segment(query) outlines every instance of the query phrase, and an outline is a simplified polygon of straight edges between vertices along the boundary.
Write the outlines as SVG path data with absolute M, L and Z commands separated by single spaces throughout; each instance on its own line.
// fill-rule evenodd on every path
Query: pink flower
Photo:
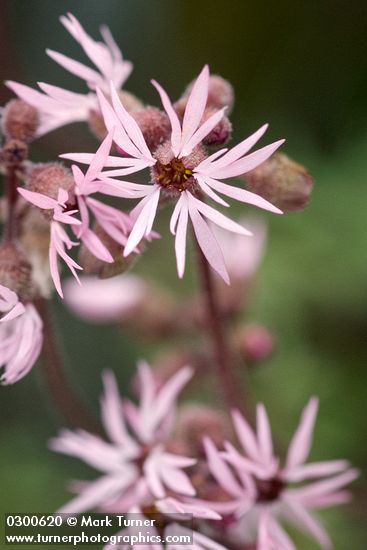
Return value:
M 73 37 L 80 45 L 97 70 L 91 68 L 62 54 L 51 50 L 47 50 L 48 55 L 67 70 L 85 81 L 89 89 L 94 91 L 97 86 L 108 92 L 110 80 L 119 89 L 128 77 L 132 69 L 132 63 L 123 60 L 122 54 L 107 27 L 101 27 L 101 33 L 105 43 L 95 41 L 86 33 L 78 21 L 71 13 L 59 19 Z M 90 111 L 99 108 L 95 93 L 82 94 L 76 93 L 44 83 L 38 84 L 43 93 L 22 84 L 12 81 L 7 81 L 6 85 L 19 97 L 37 109 L 40 115 L 40 123 L 36 133 L 37 138 L 61 126 L 74 122 L 88 120 Z
M 124 254 L 129 255 L 144 237 L 151 231 L 161 196 L 175 198 L 177 202 L 171 218 L 170 229 L 176 236 L 175 246 L 178 272 L 180 277 L 184 275 L 187 227 L 190 218 L 199 245 L 213 269 L 227 282 L 229 281 L 222 253 L 213 233 L 206 220 L 226 229 L 244 235 L 250 235 L 250 232 L 201 200 L 206 196 L 223 206 L 230 206 L 217 193 L 278 213 L 281 211 L 259 196 L 221 181 L 253 169 L 267 159 L 282 144 L 283 139 L 247 155 L 249 151 L 265 132 L 267 124 L 231 150 L 222 149 L 207 157 L 201 142 L 223 117 L 224 109 L 216 112 L 202 123 L 208 95 L 209 69 L 205 66 L 193 86 L 187 102 L 182 125 L 166 93 L 156 81 L 152 82 L 160 95 L 162 103 L 171 123 L 171 139 L 156 150 L 152 155 L 136 122 L 122 105 L 115 89 L 111 87 L 112 108 L 101 92 L 97 90 L 106 127 L 110 130 L 114 128 L 114 142 L 134 160 L 110 156 L 105 166 L 116 168 L 105 172 L 106 184 L 114 185 L 125 198 L 127 192 L 133 192 L 133 198 L 143 198 L 134 210 L 135 224 L 128 240 Z M 124 181 L 113 181 L 117 177 L 147 168 L 151 168 L 152 185 L 139 185 Z M 70 159 L 88 163 L 91 159 L 90 155 L 65 155 Z
M 76 269 L 83 269 L 66 253 L 65 247 L 69 250 L 78 243 L 71 241 L 62 224 L 71 225 L 79 225 L 82 223 L 73 217 L 77 210 L 66 211 L 68 196 L 68 192 L 60 187 L 57 200 L 43 194 L 19 187 L 18 192 L 22 195 L 24 199 L 38 207 L 45 210 L 53 210 L 53 217 L 50 226 L 50 236 L 49 259 L 51 275 L 56 289 L 60 296 L 63 297 L 58 262 L 58 255 L 62 258 L 73 274 L 75 278 L 79 281 Z
M 181 524 L 176 523 L 171 521 L 163 530 L 163 538 L 155 526 L 149 526 L 149 535 L 151 539 L 156 541 L 161 540 L 161 542 L 148 543 L 144 543 L 145 548 L 150 550 L 175 550 L 182 545 L 189 550 L 225 550 L 225 547 L 209 538 L 209 537 L 198 532 L 190 529 Z M 130 550 L 133 545 L 119 541 L 123 541 L 125 536 L 139 536 L 139 529 L 132 527 L 128 527 L 110 538 L 110 544 L 105 545 L 103 550 Z M 192 543 L 183 542 L 186 539 L 180 539 L 183 541 L 181 545 L 177 542 L 164 542 L 174 540 L 178 541 L 178 539 L 173 537 L 191 537 Z M 136 519 L 137 511 L 134 511 L 134 519 Z M 147 519 L 142 513 L 141 519 Z M 140 527 L 140 534 L 143 534 Z
M 139 363 L 139 372 L 141 392 L 139 405 L 127 402 L 122 406 L 115 379 L 112 373 L 106 372 L 103 377 L 105 390 L 102 399 L 102 421 L 110 442 L 105 441 L 97 436 L 83 431 L 73 432 L 65 430 L 51 442 L 51 447 L 55 450 L 81 459 L 101 472 L 102 476 L 93 482 L 80 484 L 76 487 L 80 493 L 70 502 L 62 507 L 61 511 L 77 513 L 96 507 L 113 510 L 127 510 L 145 503 L 157 504 L 168 496 L 181 497 L 194 495 L 195 491 L 184 469 L 193 465 L 196 461 L 190 458 L 173 454 L 167 451 L 166 446 L 171 430 L 175 412 L 177 396 L 192 375 L 192 370 L 188 367 L 182 369 L 157 391 L 154 376 L 149 366 L 145 363 Z M 211 517 L 219 517 L 213 513 Z M 199 505 L 198 510 L 204 508 Z
M 77 19 L 70 12 L 65 16 L 61 16 L 60 21 L 72 36 L 79 44 L 89 59 L 90 59 L 97 69 L 92 69 L 85 65 L 53 50 L 47 50 L 48 55 L 68 71 L 84 80 L 90 89 L 94 90 L 98 87 L 108 93 L 110 82 L 113 82 L 114 86 L 119 89 L 128 78 L 132 70 L 132 64 L 128 61 L 124 61 L 121 52 L 107 26 L 101 26 L 100 31 L 104 42 L 95 41 L 87 34 Z
M 88 120 L 90 111 L 97 108 L 96 96 L 91 93 L 85 94 L 81 94 L 66 90 L 59 87 L 44 83 L 38 84 L 43 93 L 23 84 L 12 81 L 6 81 L 5 84 L 9 88 L 22 100 L 36 108 L 39 114 L 39 124 L 35 133 L 35 137 L 40 137 L 58 128 L 71 123 L 84 121 Z
M 208 460 L 212 473 L 217 480 L 233 499 L 226 506 L 237 518 L 238 523 L 233 527 L 233 531 L 252 534 L 257 539 L 260 550 L 294 550 L 295 546 L 280 524 L 278 518 L 282 517 L 294 524 L 314 538 L 325 549 L 332 548 L 329 536 L 313 512 L 313 510 L 342 503 L 349 500 L 350 494 L 343 488 L 358 476 L 358 471 L 349 467 L 349 462 L 340 460 L 306 463 L 310 450 L 318 403 L 317 398 L 312 398 L 302 414 L 301 420 L 288 449 L 285 465 L 281 466 L 278 459 L 274 454 L 270 425 L 264 406 L 258 404 L 257 415 L 257 429 L 255 433 L 238 410 L 233 413 L 234 426 L 242 448 L 241 452 L 228 442 L 225 453 L 219 453 L 210 441 L 206 441 Z M 313 479 L 319 479 L 308 484 L 303 482 Z M 295 485 L 302 482 L 301 486 Z
M 42 322 L 35 308 L 32 304 L 28 304 L 24 305 L 20 302 L 16 293 L 5 287 L 0 284 L 0 312 L 4 314 L 0 320 L 0 368 L 5 368 L 0 380 L 3 385 L 13 384 L 25 376 L 31 369 L 37 360 L 41 350 L 43 341 Z
M 84 243 L 94 256 L 103 261 L 112 263 L 114 261 L 109 251 L 96 234 L 89 226 L 90 216 L 89 211 L 93 214 L 95 219 L 101 228 L 114 240 L 123 247 L 125 246 L 133 223 L 129 216 L 113 207 L 105 204 L 100 201 L 90 197 L 90 195 L 98 191 L 103 191 L 105 186 L 99 179 L 103 167 L 108 157 L 112 143 L 113 129 L 105 138 L 93 157 L 85 175 L 76 165 L 72 166 L 75 184 L 75 192 L 81 217 L 81 224 L 75 231 L 77 237 L 82 239 Z
M 127 317 L 131 311 L 141 303 L 142 303 L 146 296 L 147 290 L 143 280 L 136 276 L 128 274 L 118 276 L 108 279 L 100 279 L 96 277 L 88 276 L 81 277 L 81 285 L 77 284 L 73 278 L 67 280 L 64 286 L 65 301 L 71 310 L 77 315 L 90 322 L 100 323 L 104 323 L 120 321 Z
M 252 238 L 248 238 L 240 234 L 235 236 L 231 235 L 219 228 L 215 229 L 215 236 L 222 250 L 226 266 L 231 280 L 246 281 L 255 276 L 263 257 L 266 244 L 266 237 L 267 229 L 264 221 L 259 218 L 251 217 L 242 217 L 239 221 L 240 225 L 246 226 L 252 233 Z

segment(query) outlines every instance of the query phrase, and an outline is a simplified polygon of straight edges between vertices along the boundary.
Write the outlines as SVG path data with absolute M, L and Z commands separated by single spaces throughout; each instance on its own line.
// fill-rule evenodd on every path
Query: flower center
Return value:
M 267 480 L 262 480 L 256 479 L 256 485 L 258 494 L 257 497 L 257 502 L 272 502 L 278 499 L 278 498 L 282 492 L 286 485 L 281 479 L 275 477 L 271 479 Z
M 142 445 L 141 447 L 140 454 L 134 459 L 135 464 L 142 473 L 143 469 L 144 463 L 149 454 L 151 450 L 150 446 L 148 445 Z
M 180 193 L 192 186 L 192 181 L 193 173 L 191 169 L 186 168 L 182 160 L 178 158 L 173 158 L 169 163 L 164 164 L 158 160 L 155 165 L 155 178 L 158 184 L 168 191 L 173 190 L 180 192 Z

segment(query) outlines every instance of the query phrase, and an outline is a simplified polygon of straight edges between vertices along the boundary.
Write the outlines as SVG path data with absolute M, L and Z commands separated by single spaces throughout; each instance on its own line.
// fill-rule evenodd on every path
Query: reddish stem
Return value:
M 72 428 L 80 428 L 93 433 L 101 433 L 101 427 L 94 418 L 90 416 L 79 396 L 75 394 L 73 389 L 65 373 L 59 352 L 55 335 L 53 319 L 46 300 L 38 299 L 35 304 L 43 322 L 44 340 L 41 358 L 42 364 L 43 376 L 50 394 L 51 398 L 64 418 L 68 426 Z
M 16 166 L 8 166 L 6 170 L 5 185 L 7 204 L 7 216 L 4 231 L 4 238 L 3 236 L 5 242 L 11 242 L 16 236 L 17 231 L 16 222 L 16 216 L 15 212 L 16 204 L 18 196 L 17 188 L 18 180 L 16 172 Z
M 241 381 L 237 379 L 236 372 L 236 359 L 227 341 L 225 332 L 222 321 L 220 308 L 216 298 L 216 293 L 211 269 L 199 245 L 195 239 L 198 257 L 198 264 L 201 286 L 205 301 L 206 311 L 206 320 L 208 332 L 212 342 L 214 360 L 217 371 L 219 388 L 223 396 L 226 403 L 230 409 L 237 408 L 244 411 L 244 396 L 241 387 Z

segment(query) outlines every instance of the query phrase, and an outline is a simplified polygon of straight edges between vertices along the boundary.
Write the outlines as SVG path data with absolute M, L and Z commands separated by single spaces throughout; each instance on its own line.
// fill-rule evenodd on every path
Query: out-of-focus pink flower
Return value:
M 93 69 L 60 53 L 51 50 L 47 50 L 48 55 L 68 71 L 77 76 L 85 81 L 90 89 L 94 90 L 98 87 L 108 93 L 110 81 L 119 89 L 128 78 L 132 70 L 132 63 L 124 60 L 120 50 L 107 26 L 102 26 L 100 30 L 104 42 L 95 41 L 87 34 L 77 19 L 70 12 L 65 16 L 61 16 L 60 21 L 72 36 L 79 44 L 87 56 L 98 70 Z
M 318 404 L 317 398 L 312 398 L 302 414 L 301 420 L 288 449 L 285 465 L 281 466 L 278 458 L 274 455 L 270 425 L 264 406 L 258 404 L 257 415 L 257 429 L 255 433 L 238 410 L 233 413 L 234 426 L 243 451 L 239 452 L 232 444 L 226 443 L 226 452 L 220 453 L 210 441 L 206 441 L 209 466 L 213 475 L 233 500 L 225 505 L 238 519 L 238 523 L 232 530 L 237 533 L 248 533 L 258 540 L 259 548 L 265 550 L 270 548 L 286 550 L 295 550 L 295 546 L 279 522 L 278 518 L 286 519 L 310 535 L 325 549 L 331 548 L 331 542 L 327 533 L 313 512 L 313 510 L 346 502 L 351 497 L 345 486 L 358 477 L 358 470 L 349 467 L 348 461 L 340 460 L 306 463 L 310 451 Z M 303 482 L 313 479 L 318 480 L 307 484 Z M 294 485 L 301 482 L 301 486 Z
M 94 91 L 97 86 L 108 93 L 110 81 L 119 89 L 127 79 L 132 69 L 132 65 L 129 61 L 125 61 L 109 29 L 105 26 L 101 26 L 101 32 L 104 42 L 95 41 L 88 35 L 75 17 L 71 13 L 59 19 L 73 37 L 77 41 L 97 69 L 93 69 L 60 53 L 51 50 L 47 50 L 48 55 L 67 70 L 85 81 L 89 89 Z M 88 120 L 90 111 L 99 108 L 95 93 L 82 94 L 76 93 L 44 83 L 38 84 L 43 93 L 22 84 L 12 81 L 7 81 L 6 85 L 19 97 L 37 109 L 40 116 L 40 122 L 35 135 L 39 137 L 61 126 L 74 122 Z
M 39 124 L 35 133 L 35 137 L 40 137 L 58 128 L 71 123 L 84 121 L 88 120 L 90 111 L 96 108 L 97 104 L 95 95 L 91 93 L 83 94 L 72 92 L 59 87 L 44 83 L 39 83 L 39 86 L 43 93 L 28 86 L 14 81 L 6 81 L 5 84 L 9 88 L 22 100 L 36 108 L 39 114 Z
M 169 496 L 171 502 L 186 496 L 191 497 L 196 493 L 184 469 L 193 465 L 197 460 L 167 452 L 166 446 L 171 430 L 175 412 L 177 396 L 192 375 L 192 370 L 188 367 L 182 369 L 157 391 L 153 374 L 149 366 L 142 362 L 139 366 L 140 385 L 141 389 L 140 402 L 136 405 L 128 401 L 123 406 L 113 374 L 107 371 L 103 376 L 105 389 L 102 399 L 102 421 L 110 442 L 106 442 L 98 436 L 82 431 L 74 432 L 65 430 L 51 442 L 52 449 L 81 459 L 101 472 L 102 476 L 93 482 L 80 485 L 78 495 L 60 510 L 64 512 L 78 513 L 95 507 L 113 510 L 129 510 L 134 507 L 149 504 L 169 506 L 165 499 Z M 213 513 L 211 517 L 219 517 Z M 198 506 L 199 511 L 204 506 Z
M 220 180 L 237 176 L 254 168 L 266 160 L 285 140 L 280 140 L 257 151 L 247 154 L 265 132 L 267 124 L 231 150 L 222 149 L 207 157 L 201 143 L 223 117 L 224 109 L 217 111 L 202 123 L 208 95 L 209 69 L 205 66 L 193 86 L 188 98 L 182 125 L 167 94 L 157 82 L 152 82 L 159 94 L 171 125 L 171 139 L 159 147 L 152 155 L 136 122 L 122 105 L 115 89 L 111 87 L 112 107 L 100 91 L 98 95 L 105 124 L 110 131 L 114 127 L 114 142 L 132 158 L 109 157 L 106 166 L 115 168 L 105 172 L 106 184 L 115 185 L 117 194 L 126 197 L 126 193 L 131 193 L 130 198 L 142 198 L 133 211 L 135 224 L 127 243 L 124 254 L 129 255 L 144 237 L 151 232 L 161 196 L 175 198 L 177 202 L 171 218 L 170 229 L 176 236 L 175 245 L 178 273 L 182 278 L 185 267 L 186 239 L 189 217 L 192 223 L 197 240 L 211 267 L 228 283 L 229 279 L 221 250 L 207 220 L 227 230 L 244 235 L 251 235 L 250 232 L 201 200 L 205 196 L 224 206 L 230 206 L 217 193 L 278 213 L 282 212 L 258 195 L 227 184 Z M 154 185 L 141 185 L 113 179 L 142 169 L 151 167 L 151 179 Z M 90 163 L 91 155 L 70 155 L 65 157 L 81 162 Z
M 190 537 L 193 543 L 181 542 L 189 550 L 226 550 L 225 547 L 209 538 L 209 537 L 175 522 L 170 522 L 163 530 L 163 540 L 174 540 L 178 541 L 179 539 L 174 537 Z M 135 527 L 128 527 L 111 538 L 111 543 L 106 545 L 103 550 L 131 550 L 132 544 L 123 543 L 119 544 L 120 540 L 124 540 L 123 537 L 130 536 L 139 536 L 139 528 Z M 148 550 L 176 550 L 182 544 L 170 542 L 165 543 L 161 542 L 144 543 L 144 547 Z M 152 540 L 158 541 L 162 536 L 155 526 L 149 526 L 149 535 Z M 142 520 L 147 518 L 142 514 Z M 134 509 L 134 514 L 138 513 Z M 136 514 L 133 518 L 136 519 Z M 183 542 L 185 539 L 181 539 Z
M 0 320 L 0 368 L 5 368 L 0 380 L 3 385 L 13 384 L 25 376 L 31 369 L 37 360 L 42 347 L 43 339 L 42 322 L 35 308 L 32 304 L 23 305 L 19 300 L 17 294 L 4 286 L 0 285 L 0 311 L 3 315 Z
M 88 276 L 81 277 L 81 286 L 71 277 L 64 285 L 65 301 L 72 311 L 77 315 L 90 322 L 101 323 L 105 323 L 123 320 L 136 307 L 143 301 L 146 295 L 147 289 L 143 280 L 137 276 L 129 274 L 125 274 L 108 279 L 100 279 L 96 277 Z
M 231 280 L 248 280 L 256 274 L 263 257 L 266 244 L 266 223 L 259 218 L 251 217 L 243 217 L 238 220 L 239 224 L 245 226 L 252 234 L 252 238 L 238 234 L 234 236 L 219 228 L 215 228 L 215 235 L 223 253 L 225 263 Z
M 66 253 L 65 247 L 69 250 L 78 243 L 72 242 L 62 224 L 70 225 L 72 226 L 81 224 L 80 220 L 73 217 L 77 210 L 67 210 L 68 192 L 60 187 L 57 200 L 41 193 L 35 192 L 19 187 L 18 192 L 22 195 L 25 200 L 38 207 L 45 210 L 53 210 L 53 217 L 50 226 L 50 235 L 49 258 L 51 275 L 56 289 L 60 296 L 63 297 L 58 262 L 58 255 L 62 258 L 76 279 L 79 280 L 76 270 L 82 268 Z

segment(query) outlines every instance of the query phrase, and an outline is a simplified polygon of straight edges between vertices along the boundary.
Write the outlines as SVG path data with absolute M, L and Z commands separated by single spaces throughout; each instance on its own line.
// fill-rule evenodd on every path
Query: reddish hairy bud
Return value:
M 203 143 L 208 146 L 220 146 L 226 143 L 230 139 L 232 132 L 232 125 L 228 117 L 224 116 L 220 121 L 208 135 L 204 138 Z M 215 113 L 216 109 L 207 109 L 204 114 L 203 120 L 207 120 L 211 115 Z
M 95 257 L 84 244 L 80 247 L 79 262 L 86 274 L 95 274 L 102 279 L 110 278 L 127 271 L 134 260 L 134 253 L 125 258 L 123 256 L 123 250 L 121 245 L 114 240 L 97 224 L 96 224 L 93 230 L 112 255 L 114 262 L 112 263 L 105 262 Z
M 89 110 L 89 116 L 88 120 L 89 128 L 91 132 L 97 139 L 102 140 L 107 136 L 107 130 L 103 118 L 100 112 L 96 110 Z
M 91 110 L 89 113 L 89 127 L 91 131 L 98 139 L 102 140 L 107 136 L 107 130 L 103 118 L 100 112 L 96 110 Z M 135 96 L 131 93 L 121 89 L 118 93 L 121 102 L 127 111 L 132 114 L 144 108 L 143 103 Z
M 40 209 L 32 208 L 30 204 L 25 202 L 25 210 L 20 219 L 20 240 L 23 250 L 27 250 L 27 258 L 32 267 L 32 278 L 39 290 L 40 295 L 47 299 L 52 293 L 54 288 L 51 277 L 49 265 L 50 228 L 48 222 Z
M 207 104 L 207 108 L 211 108 L 217 110 L 227 106 L 227 114 L 229 114 L 232 110 L 234 102 L 234 91 L 231 83 L 218 75 L 211 75 L 209 79 L 209 86 Z M 186 106 L 188 97 L 195 81 L 192 81 L 184 92 L 181 98 L 176 102 L 174 106 L 177 112 L 181 116 L 183 116 Z
M 256 364 L 267 360 L 272 354 L 274 350 L 274 339 L 272 334 L 265 326 L 254 324 L 250 324 L 240 327 L 236 335 L 236 341 L 237 347 L 245 361 L 246 362 L 252 364 Z
M 204 454 L 203 440 L 204 436 L 209 437 L 217 447 L 222 447 L 224 441 L 231 438 L 231 430 L 226 415 L 222 412 L 203 405 L 189 405 L 181 409 L 177 424 L 176 439 L 181 440 L 190 450 L 191 456 L 199 456 Z
M 13 99 L 7 103 L 4 109 L 2 117 L 2 126 L 3 132 L 7 139 L 15 139 L 23 142 L 28 143 L 34 138 L 39 122 L 39 117 L 38 112 L 34 107 L 19 99 Z
M 0 156 L 1 161 L 7 165 L 16 166 L 22 163 L 27 158 L 28 154 L 28 147 L 26 143 L 17 139 L 11 139 L 5 143 L 1 151 Z
M 144 104 L 133 94 L 125 90 L 120 90 L 118 93 L 121 102 L 125 108 L 129 113 L 132 113 L 139 110 L 144 108 Z
M 30 299 L 35 296 L 35 286 L 32 280 L 32 269 L 25 254 L 20 247 L 12 243 L 6 243 L 0 246 L 0 284 L 15 292 L 19 297 L 22 302 Z
M 312 177 L 305 167 L 291 159 L 283 153 L 275 153 L 272 157 L 263 163 L 257 168 L 243 175 L 242 178 L 246 183 L 249 190 L 260 195 L 285 212 L 302 211 L 306 206 L 313 188 L 314 182 Z
M 171 126 L 167 115 L 157 108 L 149 106 L 141 110 L 131 113 L 138 124 L 143 134 L 148 147 L 152 152 L 160 145 L 168 139 L 170 135 Z
M 74 188 L 74 180 L 71 171 L 66 168 L 61 164 L 56 162 L 54 163 L 40 164 L 34 166 L 28 175 L 27 182 L 27 188 L 32 191 L 46 195 L 54 199 L 57 199 L 59 190 L 61 188 L 66 190 L 69 195 L 68 203 L 71 205 L 75 203 Z

